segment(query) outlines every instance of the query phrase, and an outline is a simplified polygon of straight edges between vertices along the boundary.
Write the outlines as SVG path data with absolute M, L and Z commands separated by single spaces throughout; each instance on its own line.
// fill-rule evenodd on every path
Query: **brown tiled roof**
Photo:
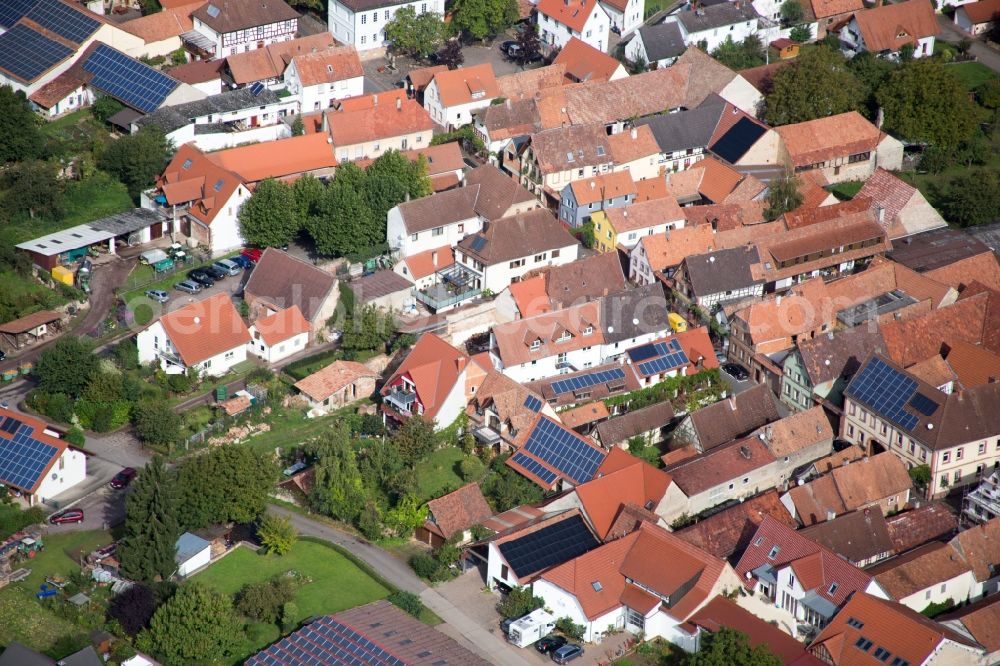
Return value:
M 877 128 L 857 112 L 853 111 L 845 113 L 775 128 L 786 148 L 794 166 L 805 166 L 855 154 L 874 151 L 883 135 Z
M 192 12 L 193 16 L 220 34 L 269 25 L 273 23 L 299 19 L 299 14 L 282 0 L 269 0 L 265 3 L 258 0 L 211 0 Z M 209 8 L 214 6 L 218 11 L 210 13 Z
M 883 209 L 885 220 L 884 224 L 887 231 L 903 209 L 917 192 L 916 188 L 903 181 L 885 169 L 879 167 L 865 182 L 855 197 L 871 200 L 872 205 L 879 206 Z
M 692 525 L 675 532 L 676 536 L 713 555 L 722 559 L 729 559 L 734 556 L 739 556 L 750 542 L 751 537 L 765 517 L 769 516 L 792 529 L 796 529 L 798 524 L 781 502 L 778 492 L 772 489 L 719 512 Z
M 250 342 L 250 333 L 232 302 L 228 293 L 221 293 L 192 303 L 162 316 L 159 321 L 183 362 L 189 367 Z
M 869 571 L 882 588 L 895 600 L 901 600 L 909 596 L 970 571 L 971 567 L 951 545 L 943 543 L 931 543 L 873 567 Z
M 489 404 L 502 423 L 509 422 L 517 432 L 531 426 L 537 416 L 537 412 L 528 409 L 525 405 L 526 400 L 532 396 L 541 399 L 539 395 L 500 372 L 492 369 L 477 390 L 469 409 L 470 413 L 474 411 L 476 405 L 484 406 Z
M 608 418 L 610 414 L 603 402 L 597 401 L 581 405 L 559 413 L 559 418 L 566 427 L 573 429 L 597 421 Z
M 296 383 L 294 387 L 317 402 L 322 402 L 345 387 L 363 377 L 378 378 L 378 373 L 357 362 L 351 361 L 338 360 L 309 375 Z
M 680 489 L 689 497 L 702 493 L 716 486 L 740 477 L 775 461 L 775 457 L 757 437 L 748 437 L 711 449 L 696 457 L 685 460 L 667 469 Z
M 885 232 L 868 210 L 804 227 L 789 230 L 784 234 L 767 237 L 757 242 L 762 260 L 760 275 L 770 280 L 807 273 L 813 270 L 847 261 L 849 257 L 859 258 L 879 254 L 892 248 Z M 872 245 L 806 261 L 782 268 L 778 263 L 828 251 L 832 248 L 873 240 L 878 241 Z
M 973 24 L 987 23 L 993 20 L 1000 12 L 1000 0 L 981 0 L 977 2 L 968 3 L 960 6 Z
M 622 132 L 608 136 L 607 141 L 612 160 L 617 165 L 623 165 L 634 161 L 659 155 L 660 151 L 651 127 L 643 125 L 628 131 Z
M 689 414 L 698 437 L 699 444 L 705 450 L 716 447 L 748 434 L 757 428 L 780 419 L 776 401 L 773 394 L 766 385 L 760 384 L 709 406 L 698 409 Z
M 831 17 L 862 10 L 863 6 L 862 0 L 811 0 L 811 4 L 815 17 L 819 19 Z
M 833 332 L 810 339 L 800 340 L 798 344 L 798 351 L 811 384 L 815 387 L 823 383 L 833 381 L 840 377 L 851 377 L 871 352 L 876 351 L 885 353 L 886 349 L 879 330 L 871 327 L 859 326 L 848 330 Z
M 428 419 L 433 419 L 455 385 L 468 362 L 468 356 L 433 333 L 425 333 L 411 349 L 404 360 L 382 388 L 383 393 L 387 393 L 400 376 L 408 376 L 414 386 L 418 399 L 424 410 L 423 415 Z
M 476 258 L 485 265 L 489 266 L 557 249 L 570 247 L 576 245 L 577 241 L 553 215 L 548 209 L 537 208 L 529 211 L 489 222 L 480 232 L 465 237 L 458 245 L 466 255 Z
M 873 596 L 862 591 L 853 596 L 843 608 L 820 633 L 808 647 L 817 656 L 823 656 L 831 663 L 841 666 L 866 666 L 873 663 L 871 656 L 860 652 L 855 644 L 862 636 L 889 652 L 893 658 L 898 658 L 910 664 L 926 664 L 937 652 L 942 642 L 947 639 L 969 647 L 973 642 L 954 631 L 900 604 Z
M 476 207 L 480 186 L 474 183 L 466 186 L 405 202 L 399 204 L 398 208 L 402 216 L 406 231 L 412 234 L 428 230 L 448 224 L 465 220 L 472 220 L 477 216 Z
M 790 59 L 788 60 L 780 60 L 769 64 L 739 71 L 740 75 L 753 87 L 763 94 L 767 94 L 771 91 L 772 85 L 772 79 L 775 72 L 793 63 L 795 61 Z M 849 2 L 856 3 L 860 9 L 862 0 L 848 0 Z
M 722 203 L 744 179 L 743 175 L 713 157 L 709 157 L 698 162 L 696 166 L 704 172 L 699 187 L 699 192 L 712 203 Z
M 489 62 L 450 70 L 439 71 L 434 74 L 433 81 L 437 85 L 439 97 L 443 107 L 448 107 L 471 103 L 478 100 L 487 100 L 500 96 L 500 91 L 493 70 L 492 64 Z
M 834 432 L 822 406 L 817 406 L 801 412 L 795 413 L 759 429 L 757 433 L 762 433 L 765 442 L 772 453 L 777 457 L 783 457 L 792 455 L 803 449 L 814 445 L 825 440 L 833 441 Z
M 513 73 L 496 79 L 500 96 L 508 100 L 519 100 L 534 97 L 540 90 L 563 85 L 564 81 L 565 67 L 555 61 L 552 65 Z
M 609 80 L 621 65 L 618 60 L 575 37 L 571 37 L 568 42 L 564 45 L 552 64 L 564 66 L 566 78 L 574 82 L 593 82 Z
M 435 75 L 448 70 L 447 65 L 436 65 L 427 67 L 417 68 L 410 71 L 407 77 L 416 91 L 422 91 L 433 79 Z
M 505 216 L 512 207 L 527 204 L 538 204 L 537 199 L 525 188 L 491 164 L 485 164 L 469 171 L 465 176 L 466 187 L 478 185 L 479 189 L 474 204 L 474 208 L 477 213 L 487 220 L 495 220 Z
M 917 508 L 911 509 L 887 518 L 887 527 L 896 553 L 902 553 L 928 542 L 950 537 L 958 530 L 958 518 L 952 509 L 944 502 L 931 502 Z
M 296 56 L 293 59 L 302 86 L 310 86 L 346 80 L 365 76 L 356 48 L 352 45 L 330 48 L 322 51 Z
M 903 3 L 879 6 L 858 11 L 854 16 L 867 50 L 873 53 L 885 51 L 895 52 L 906 44 L 916 45 L 918 39 L 939 35 L 941 31 L 934 8 L 928 0 L 910 0 Z
M 904 492 L 912 487 L 912 483 L 905 465 L 900 458 L 890 452 L 884 452 L 851 464 L 834 469 L 831 474 L 836 483 L 838 491 L 848 510 L 856 509 L 874 500 Z
M 328 31 L 283 42 L 273 43 L 261 49 L 257 49 L 225 57 L 225 61 L 236 84 L 245 85 L 258 81 L 280 77 L 295 55 L 306 54 L 334 46 L 336 42 Z
M 805 484 L 792 487 L 788 492 L 798 520 L 807 526 L 827 520 L 830 514 L 837 515 L 845 513 L 848 509 L 839 493 L 835 480 L 831 475 L 827 474 L 819 477 Z
M 361 303 L 367 303 L 391 294 L 410 290 L 413 285 L 409 280 L 391 270 L 379 270 L 352 281 L 347 286 L 353 293 L 357 301 Z
M 862 459 L 867 453 L 856 445 L 849 445 L 849 446 L 817 460 L 812 463 L 812 467 L 820 474 L 825 474 L 831 471 L 835 468 L 854 461 Z
M 272 305 L 274 309 L 281 309 L 297 306 L 307 320 L 321 327 L 326 322 L 316 322 L 316 317 L 329 297 L 337 282 L 333 275 L 287 253 L 275 248 L 266 248 L 244 288 L 248 300 L 260 300 Z
M 478 483 L 470 483 L 446 495 L 429 501 L 427 505 L 431 517 L 427 522 L 435 527 L 446 540 L 456 533 L 466 530 L 489 519 L 493 514 L 480 489 Z
M 802 534 L 853 563 L 861 563 L 872 558 L 895 552 L 882 511 L 876 508 L 851 512 L 835 518 L 803 529 Z
M 50 310 L 43 310 L 0 324 L 0 332 L 14 335 L 28 332 L 40 326 L 60 321 L 63 315 L 59 312 Z
M 730 628 L 747 636 L 751 647 L 760 647 L 773 654 L 786 666 L 818 666 L 823 663 L 805 651 L 805 647 L 782 630 L 739 606 L 734 601 L 722 596 L 717 596 L 697 612 L 689 621 L 711 633 L 717 632 L 722 628 Z
M 904 320 L 887 322 L 881 326 L 882 335 L 889 355 L 894 361 L 906 367 L 941 353 L 944 347 L 962 341 L 976 345 L 982 340 L 989 296 L 981 294 L 971 298 L 960 300 L 952 305 Z
M 56 77 L 41 87 L 29 96 L 30 101 L 45 109 L 51 108 L 64 99 L 78 88 L 86 84 L 86 80 L 77 72 L 75 68 L 71 68 Z
M 994 252 L 990 251 L 959 260 L 947 265 L 925 272 L 926 276 L 962 291 L 974 280 L 994 291 L 1000 291 L 1000 262 Z
M 969 388 L 983 385 L 1000 379 L 1000 356 L 980 346 L 963 341 L 955 341 L 950 347 L 947 358 L 947 363 L 954 372 L 958 379 L 964 387 Z
M 195 61 L 163 70 L 171 77 L 185 83 L 194 84 L 221 79 L 221 70 L 227 64 L 224 58 L 214 60 L 207 60 Z
M 972 568 L 974 576 L 978 582 L 984 583 L 993 577 L 993 573 L 1000 565 L 1000 518 L 994 518 L 984 523 L 975 525 L 966 530 L 961 532 L 951 540 L 951 544 Z
M 636 194 L 636 187 L 629 171 L 621 171 L 596 175 L 585 179 L 573 181 L 570 185 L 572 191 L 578 205 L 584 205 Z
M 619 235 L 631 231 L 651 228 L 657 225 L 672 222 L 676 223 L 684 219 L 684 213 L 673 196 L 665 197 L 632 204 L 627 206 L 606 209 L 604 212 L 609 222 Z M 697 236 L 700 232 L 692 232 Z M 704 236 L 704 231 L 699 234 Z
M 432 130 L 434 125 L 428 113 L 413 99 L 404 99 L 399 104 L 399 108 L 393 103 L 388 102 L 370 107 L 355 110 L 333 111 L 326 114 L 330 135 L 336 147 L 347 146 Z
M 543 274 L 545 279 L 545 291 L 551 303 L 558 307 L 565 307 L 586 300 L 590 300 L 623 290 L 627 286 L 618 253 L 603 253 L 581 258 L 576 261 L 550 268 Z
M 981 645 L 986 648 L 987 653 L 995 653 L 1000 650 L 1000 597 L 993 595 L 953 613 L 937 617 L 937 621 L 950 626 L 960 623 L 971 636 Z
M 652 270 L 659 271 L 670 267 L 677 266 L 689 255 L 703 253 L 715 247 L 715 239 L 711 226 L 705 225 L 697 225 L 668 230 L 668 232 L 642 237 L 639 242 L 646 255 L 647 260 Z
M 549 173 L 610 163 L 612 159 L 607 134 L 603 124 L 591 124 L 587 125 L 572 125 L 544 131 L 533 135 L 531 139 L 531 149 L 543 173 Z
M 142 38 L 146 43 L 156 42 L 178 36 L 193 29 L 192 12 L 204 4 L 203 0 L 196 0 L 195 2 L 172 8 L 165 8 L 161 11 L 124 22 L 119 26 L 124 30 Z
M 209 226 L 239 186 L 245 186 L 240 176 L 219 166 L 204 153 L 192 144 L 183 144 L 178 149 L 157 182 L 169 204 L 190 204 L 186 214 Z
M 533 99 L 526 99 L 513 102 L 509 100 L 502 104 L 492 105 L 476 112 L 477 117 L 488 133 L 491 141 L 499 141 L 522 135 L 530 135 L 543 129 L 539 112 L 537 101 Z
M 593 345 L 602 344 L 604 340 L 600 323 L 600 302 L 592 301 L 563 309 L 494 326 L 493 333 L 501 357 L 505 365 L 511 366 Z M 537 339 L 542 342 L 536 351 L 532 351 L 530 347 L 532 341 Z M 557 341 L 565 330 L 571 334 L 568 340 Z M 584 330 L 589 326 L 593 328 L 592 334 L 584 335 Z
M 598 438 L 603 446 L 610 447 L 624 442 L 634 436 L 667 426 L 674 419 L 674 412 L 670 402 L 666 401 L 628 412 L 627 414 L 610 419 L 598 424 L 596 430 Z
M 943 386 L 955 380 L 956 376 L 954 372 L 941 355 L 934 355 L 907 368 L 908 373 L 932 386 Z

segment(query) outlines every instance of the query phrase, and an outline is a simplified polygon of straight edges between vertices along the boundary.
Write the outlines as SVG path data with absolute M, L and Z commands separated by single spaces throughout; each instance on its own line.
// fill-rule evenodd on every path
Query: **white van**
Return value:
M 525 647 L 534 643 L 554 630 L 555 626 L 555 617 L 543 609 L 537 609 L 512 623 L 508 631 L 508 641 L 518 647 Z

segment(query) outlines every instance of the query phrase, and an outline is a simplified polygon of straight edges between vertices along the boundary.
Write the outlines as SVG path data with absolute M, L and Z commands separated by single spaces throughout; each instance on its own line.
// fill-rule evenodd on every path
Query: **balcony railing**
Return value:
M 475 297 L 481 294 L 481 289 L 472 289 L 456 293 L 445 288 L 441 285 L 435 285 L 423 291 L 416 291 L 414 295 L 417 300 L 428 307 L 436 311 L 448 307 L 452 306 Z
M 412 407 L 416 400 L 416 396 L 415 392 L 399 389 L 395 389 L 385 396 L 385 401 L 398 411 L 405 414 L 410 414 Z

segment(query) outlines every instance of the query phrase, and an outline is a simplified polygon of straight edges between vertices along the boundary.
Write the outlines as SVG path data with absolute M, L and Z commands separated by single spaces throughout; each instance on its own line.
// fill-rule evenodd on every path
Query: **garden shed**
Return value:
M 185 532 L 179 538 L 176 545 L 177 552 L 175 558 L 178 565 L 177 576 L 183 579 L 209 564 L 211 560 L 211 542 L 189 532 Z

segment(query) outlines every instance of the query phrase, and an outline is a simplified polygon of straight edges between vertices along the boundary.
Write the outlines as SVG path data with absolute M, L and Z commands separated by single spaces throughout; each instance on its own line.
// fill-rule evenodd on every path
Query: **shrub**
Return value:
M 267 553 L 279 556 L 287 554 L 295 544 L 298 535 L 289 518 L 266 513 L 261 518 L 257 529 L 257 533 Z
M 298 622 L 299 610 L 297 605 L 293 602 L 289 601 L 282 606 L 281 615 L 281 624 L 283 631 L 290 632 L 298 628 Z
M 269 581 L 258 583 L 248 583 L 237 593 L 235 606 L 238 611 L 253 620 L 263 622 L 275 622 L 282 617 L 282 611 L 285 605 L 292 600 L 295 590 L 292 579 L 285 576 L 279 576 Z
M 470 482 L 482 478 L 485 468 L 484 464 L 478 458 L 468 458 L 460 462 L 459 467 L 459 472 L 463 480 Z
M 118 621 L 123 631 L 130 636 L 134 636 L 147 627 L 157 607 L 157 602 L 153 591 L 147 586 L 140 584 L 136 584 L 116 595 L 109 604 L 107 612 L 108 617 Z
M 419 597 L 412 593 L 400 590 L 392 594 L 388 597 L 388 601 L 402 610 L 415 617 L 419 616 L 425 608 Z
M 512 589 L 498 606 L 497 611 L 506 619 L 523 617 L 534 610 L 544 606 L 544 600 L 539 597 L 533 596 L 530 589 L 519 586 Z
M 568 617 L 561 617 L 556 622 L 556 629 L 572 640 L 582 640 L 584 636 L 585 628 L 583 625 L 573 623 L 572 619 Z
M 435 574 L 440 567 L 440 563 L 431 555 L 424 553 L 419 553 L 411 557 L 409 561 L 410 566 L 416 574 L 422 578 L 429 579 Z
M 82 429 L 75 426 L 66 433 L 65 439 L 68 443 L 79 448 L 83 448 L 86 444 L 85 435 Z
M 457 562 L 461 556 L 461 551 L 457 546 L 450 544 L 443 545 L 435 551 L 435 558 L 442 566 L 448 566 Z

